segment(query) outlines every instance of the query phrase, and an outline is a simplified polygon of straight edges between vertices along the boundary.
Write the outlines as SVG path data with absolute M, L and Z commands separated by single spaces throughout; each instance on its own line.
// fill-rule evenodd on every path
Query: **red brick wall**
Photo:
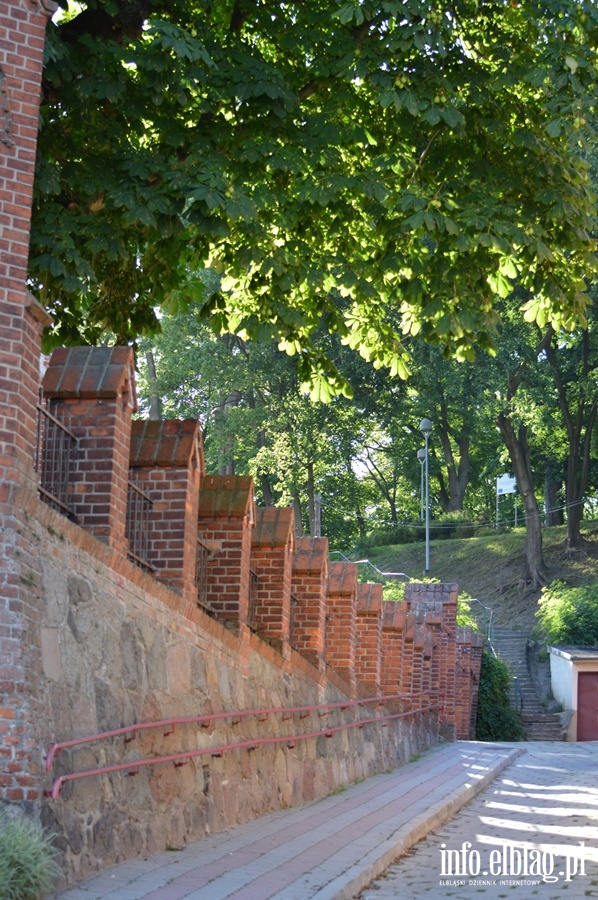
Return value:
M 18 518 L 20 484 L 32 477 L 37 391 L 39 380 L 40 328 L 50 321 L 26 289 L 30 215 L 37 137 L 40 84 L 47 13 L 41 4 L 27 0 L 0 0 L 0 532 L 2 536 L 0 547 L 0 800 L 21 802 L 28 808 L 39 798 L 35 775 L 41 764 L 34 737 L 41 712 L 31 694 L 40 673 L 39 633 L 37 627 L 40 572 Z
M 358 587 L 357 620 L 357 637 L 355 666 L 357 680 L 367 688 L 369 693 L 377 694 L 381 689 L 382 620 L 382 585 L 378 584 L 360 583 Z
M 328 540 L 324 538 L 312 538 L 305 537 L 297 539 L 292 576 L 292 592 L 294 599 L 291 612 L 291 624 L 292 646 L 319 668 L 323 670 L 325 666 L 326 620 L 326 598 L 328 574 Z
M 0 338 L 0 466 L 7 457 L 18 456 L 21 466 L 31 467 L 39 361 L 39 324 L 30 314 L 38 309 L 26 289 L 30 217 L 36 150 L 41 72 L 47 16 L 41 4 L 27 0 L 0 0 Z
M 326 601 L 327 621 L 325 654 L 327 663 L 349 683 L 352 695 L 356 689 L 356 675 L 355 671 L 357 626 L 357 565 L 349 562 L 332 562 L 330 566 Z
M 405 631 L 408 609 L 408 604 L 403 601 L 399 602 L 393 602 L 383 601 L 382 624 L 381 659 L 381 688 L 384 694 L 393 695 L 402 691 L 401 676 L 405 658 Z
M 215 612 L 217 617 L 232 627 L 247 626 L 248 621 L 251 573 L 250 569 L 252 528 L 255 520 L 255 506 L 253 496 L 253 480 L 246 476 L 220 476 L 208 475 L 203 480 L 200 491 L 198 514 L 198 537 L 213 547 L 213 557 L 208 563 L 206 602 Z
M 292 570 L 295 545 L 292 509 L 268 508 L 257 508 L 256 513 L 256 523 L 252 534 L 251 567 L 256 577 L 251 599 L 250 622 L 252 628 L 282 653 L 286 653 L 290 643 Z
M 190 602 L 197 603 L 196 571 L 198 526 L 198 506 L 200 479 L 204 474 L 199 423 L 195 420 L 179 420 L 149 421 L 137 420 L 132 422 L 131 468 L 130 473 L 131 480 L 153 499 L 148 553 L 149 561 L 154 567 L 156 577 L 184 595 Z
M 476 725 L 479 696 L 479 686 L 484 640 L 482 635 L 478 633 L 472 634 L 471 655 L 471 676 L 473 681 L 473 685 L 471 702 L 469 732 L 471 739 L 475 739 L 476 733 Z
M 126 555 L 127 543 L 125 535 L 131 439 L 131 415 L 135 405 L 133 349 L 129 347 L 76 347 L 55 349 L 43 379 L 43 393 L 51 402 L 51 411 L 79 440 L 72 472 L 72 506 L 78 522 L 98 538 Z
M 405 599 L 414 611 L 422 610 L 428 614 L 434 614 L 440 626 L 437 633 L 438 651 L 438 663 L 437 678 L 438 688 L 443 705 L 442 718 L 446 736 L 450 738 L 454 737 L 456 728 L 455 688 L 456 682 L 456 618 L 458 591 L 457 584 L 407 584 L 405 590 Z

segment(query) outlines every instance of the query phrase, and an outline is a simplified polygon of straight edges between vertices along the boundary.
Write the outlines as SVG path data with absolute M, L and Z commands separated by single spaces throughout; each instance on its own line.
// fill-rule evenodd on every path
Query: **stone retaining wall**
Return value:
M 182 598 L 44 505 L 23 485 L 20 496 L 20 533 L 29 550 L 30 575 L 39 603 L 39 631 L 32 621 L 29 638 L 41 650 L 27 687 L 36 706 L 36 743 L 40 751 L 55 741 L 70 740 L 140 722 L 226 711 L 313 705 L 347 700 L 347 685 L 333 671 L 323 673 L 293 651 L 285 657 L 246 628 L 235 633 L 199 610 L 191 621 Z M 180 767 L 169 763 L 141 769 L 133 778 L 122 772 L 87 778 L 65 784 L 57 800 L 38 799 L 42 822 L 57 834 L 57 843 L 64 855 L 65 877 L 71 882 L 96 869 L 141 854 L 152 853 L 235 825 L 272 810 L 321 797 L 344 785 L 405 762 L 412 754 L 437 741 L 437 715 L 394 721 L 384 727 L 369 725 L 299 742 L 228 751 L 220 758 L 200 757 Z M 61 751 L 49 775 L 39 763 L 33 777 L 48 792 L 55 776 L 149 757 L 258 738 L 315 731 L 347 723 L 357 714 L 352 710 L 334 711 L 323 720 L 317 712 L 286 719 L 273 714 L 263 723 L 252 717 L 238 721 L 222 720 L 208 728 L 181 725 L 170 736 L 153 730 L 126 744 L 122 737 Z M 381 711 L 366 705 L 358 715 L 371 718 Z

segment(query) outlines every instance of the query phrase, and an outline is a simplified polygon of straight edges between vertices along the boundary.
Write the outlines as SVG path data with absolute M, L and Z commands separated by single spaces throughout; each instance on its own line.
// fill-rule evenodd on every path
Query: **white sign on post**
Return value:
M 500 496 L 511 493 L 515 493 L 517 489 L 516 479 L 508 474 L 504 474 L 497 477 L 496 481 L 497 485 L 497 496 Z

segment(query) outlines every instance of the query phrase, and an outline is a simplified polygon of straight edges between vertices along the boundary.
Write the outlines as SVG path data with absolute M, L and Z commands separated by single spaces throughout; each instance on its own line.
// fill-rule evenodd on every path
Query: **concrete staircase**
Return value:
M 520 630 L 504 626 L 494 626 L 492 645 L 496 653 L 508 666 L 515 680 L 511 700 L 513 706 L 520 714 L 528 741 L 562 741 L 563 736 L 559 713 L 549 713 L 539 700 L 529 672 L 526 653 L 528 635 Z

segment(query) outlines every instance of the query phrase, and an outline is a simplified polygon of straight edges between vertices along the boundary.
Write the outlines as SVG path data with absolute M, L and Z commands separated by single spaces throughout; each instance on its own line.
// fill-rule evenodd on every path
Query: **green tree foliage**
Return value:
M 253 474 L 260 503 L 295 506 L 297 525 L 314 534 L 316 495 L 320 495 L 324 532 L 345 550 L 357 538 L 364 519 L 364 508 L 373 501 L 370 485 L 359 481 L 353 466 L 363 429 L 358 410 L 343 397 L 336 397 L 330 404 L 314 403 L 300 392 L 296 370 L 286 354 L 280 353 L 272 343 L 246 342 L 232 335 L 216 336 L 194 313 L 194 308 L 163 318 L 161 332 L 152 341 L 141 340 L 139 392 L 143 414 L 148 412 L 152 393 L 156 395 L 164 417 L 197 417 L 202 424 L 207 472 Z M 151 384 L 143 354 L 151 349 L 157 374 Z
M 484 648 L 483 652 L 479 688 L 476 727 L 476 739 L 483 741 L 514 741 L 523 740 L 525 736 L 519 717 L 511 706 L 509 697 L 511 678 L 507 665 L 500 659 Z
M 580 526 L 583 515 L 584 496 L 588 486 L 593 433 L 598 413 L 597 352 L 598 346 L 596 314 L 592 309 L 586 328 L 576 330 L 573 334 L 555 335 L 547 348 L 547 356 L 553 375 L 556 394 L 566 438 L 563 455 L 563 467 L 566 473 L 567 540 L 569 547 L 577 547 L 581 541 Z
M 282 350 L 296 355 L 302 380 L 310 379 L 314 396 L 328 399 L 331 390 L 349 389 L 323 347 L 311 339 L 322 322 L 373 364 L 405 376 L 408 351 L 400 336 L 419 335 L 460 358 L 471 358 L 474 346 L 494 346 L 497 298 L 509 294 L 516 280 L 526 292 L 522 305 L 529 320 L 568 327 L 578 321 L 586 303 L 583 280 L 593 263 L 592 202 L 586 169 L 577 152 L 595 96 L 598 10 L 593 0 L 459 0 L 450 4 L 440 0 L 318 0 L 273 5 L 245 0 L 62 0 L 67 15 L 49 25 L 30 263 L 31 285 L 55 317 L 54 341 L 96 340 L 107 327 L 123 342 L 156 327 L 155 308 L 181 297 L 198 301 L 215 330 L 277 340 Z M 223 273 L 222 291 L 210 292 L 195 274 L 209 261 Z
M 575 644 L 589 646 L 598 646 L 598 581 L 584 586 L 572 587 L 560 581 L 556 581 L 542 591 L 538 610 L 536 614 L 547 641 L 557 644 Z

